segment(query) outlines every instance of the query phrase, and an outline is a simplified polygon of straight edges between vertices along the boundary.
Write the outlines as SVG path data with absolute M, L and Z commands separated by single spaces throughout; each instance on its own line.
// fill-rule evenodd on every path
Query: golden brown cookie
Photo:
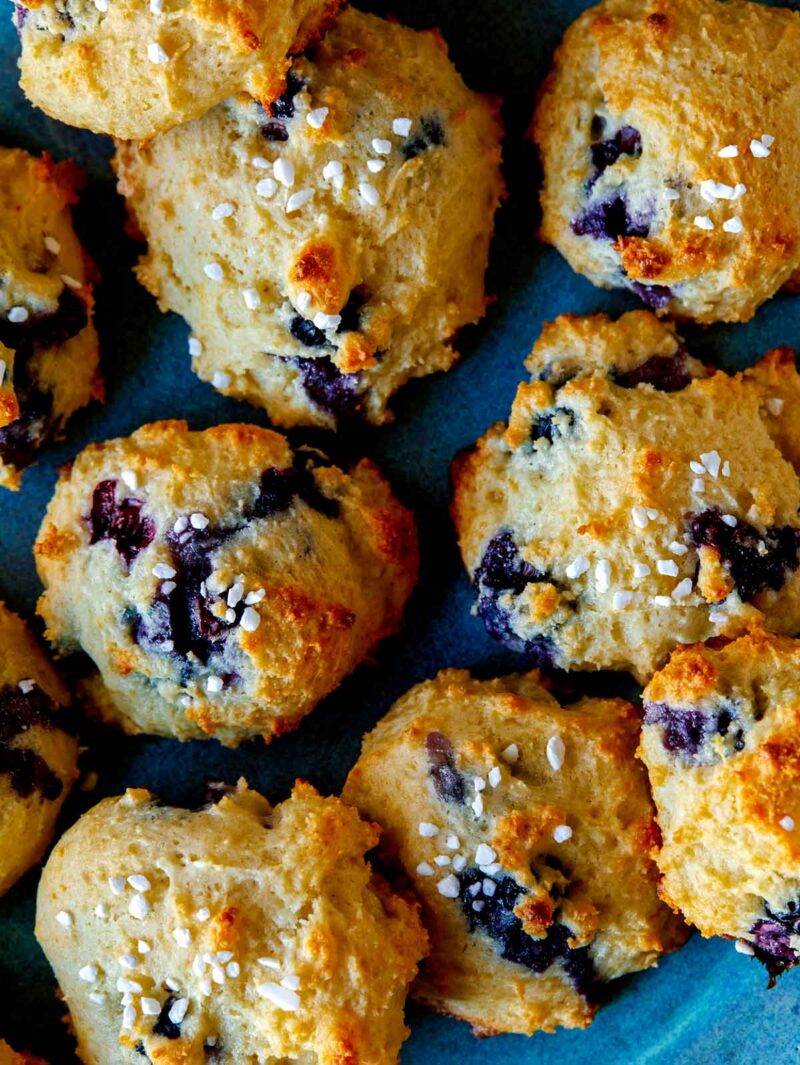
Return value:
M 38 605 L 50 639 L 61 653 L 84 650 L 99 671 L 87 683 L 90 703 L 127 730 L 189 739 L 213 736 L 229 746 L 259 734 L 268 739 L 289 730 L 366 657 L 380 640 L 396 631 L 417 573 L 417 543 L 413 517 L 399 504 L 373 462 L 361 460 L 348 474 L 312 449 L 293 450 L 282 435 L 251 425 L 226 425 L 192 433 L 183 422 L 161 422 L 143 427 L 129 437 L 87 447 L 61 476 L 35 545 L 38 569 L 46 590 Z
M 323 798 L 309 785 L 297 782 L 290 799 L 274 807 L 243 783 L 216 803 L 195 812 L 163 806 L 147 791 L 133 790 L 97 805 L 63 836 L 45 867 L 38 895 L 36 934 L 58 978 L 77 1038 L 79 1058 L 87 1065 L 140 1065 L 143 1053 L 155 1065 L 204 1065 L 209 1059 L 232 1065 L 258 1061 L 270 1065 L 291 1061 L 392 1065 L 408 1032 L 403 1023 L 404 1000 L 427 942 L 415 906 L 392 891 L 363 858 L 378 840 L 379 831 L 336 798 Z
M 800 12 L 739 0 L 606 0 L 583 14 L 567 31 L 542 91 L 532 131 L 541 153 L 544 172 L 542 238 L 558 247 L 572 267 L 602 287 L 631 289 L 654 309 L 706 322 L 746 320 L 800 269 L 800 209 L 796 189 L 800 175 L 800 83 L 794 73 L 800 66 Z
M 383 848 L 390 863 L 403 869 L 423 902 L 423 918 L 431 936 L 431 952 L 414 991 L 420 1001 L 470 1022 L 478 1033 L 551 1031 L 558 1026 L 585 1027 L 591 1023 L 608 980 L 654 965 L 662 952 L 675 949 L 686 938 L 685 926 L 658 900 L 653 852 L 658 838 L 644 773 L 634 757 L 640 721 L 632 705 L 621 700 L 584 699 L 564 708 L 541 686 L 536 673 L 480 682 L 462 670 L 447 670 L 406 694 L 364 740 L 362 755 L 349 777 L 342 796 L 384 826 Z
M 384 422 L 390 396 L 410 379 L 449 368 L 457 357 L 453 337 L 461 327 L 482 317 L 485 307 L 484 278 L 495 210 L 502 193 L 497 103 L 468 90 L 455 69 L 439 34 L 420 32 L 349 9 L 312 53 L 293 62 L 284 98 L 266 111 L 248 96 L 231 99 L 199 119 L 145 145 L 119 144 L 116 160 L 119 186 L 149 246 L 137 274 L 163 308 L 183 314 L 194 332 L 189 347 L 197 374 L 223 392 L 265 407 L 276 425 L 310 424 L 331 427 L 355 421 Z

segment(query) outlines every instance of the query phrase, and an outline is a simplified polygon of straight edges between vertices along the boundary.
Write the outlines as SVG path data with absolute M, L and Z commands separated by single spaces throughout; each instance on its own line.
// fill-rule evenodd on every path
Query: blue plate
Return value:
M 375 664 L 360 668 L 293 733 L 268 747 L 257 741 L 232 752 L 211 741 L 185 743 L 93 731 L 84 764 L 100 771 L 96 791 L 72 795 L 65 811 L 64 827 L 92 803 L 129 785 L 149 787 L 169 802 L 201 802 L 206 780 L 246 779 L 273 800 L 283 799 L 297 775 L 309 780 L 325 793 L 338 792 L 359 751 L 361 737 L 409 687 L 448 666 L 473 667 L 486 674 L 522 668 L 525 659 L 497 649 L 470 613 L 471 596 L 447 515 L 449 462 L 458 449 L 473 442 L 490 424 L 506 417 L 528 352 L 543 323 L 560 313 L 621 312 L 635 305 L 627 295 L 603 293 L 572 273 L 557 253 L 536 243 L 535 154 L 524 138 L 536 91 L 564 28 L 587 6 L 584 0 L 399 0 L 390 8 L 402 21 L 418 27 L 440 26 L 456 63 L 472 87 L 502 95 L 507 130 L 506 157 L 510 197 L 500 213 L 488 287 L 498 297 L 484 321 L 461 336 L 462 362 L 451 373 L 409 385 L 396 404 L 397 421 L 365 438 L 365 446 L 420 518 L 423 570 L 401 634 L 382 647 Z M 133 276 L 134 249 L 122 233 L 123 212 L 109 167 L 110 142 L 53 122 L 27 104 L 17 86 L 17 42 L 10 22 L 0 30 L 0 143 L 76 159 L 90 177 L 75 217 L 81 236 L 103 272 L 96 304 L 108 398 L 104 406 L 93 405 L 72 419 L 67 440 L 47 449 L 16 495 L 0 490 L 0 598 L 30 616 L 40 589 L 30 551 L 60 467 L 87 443 L 129 433 L 147 420 L 181 417 L 197 428 L 231 420 L 265 422 L 256 409 L 219 396 L 190 373 L 186 326 L 177 316 L 163 316 Z M 654 970 L 620 981 L 615 996 L 588 1031 L 534 1037 L 502 1036 L 478 1042 L 466 1025 L 409 1006 L 412 1035 L 402 1053 L 402 1065 L 498 1065 L 509 1061 L 520 1065 L 621 1063 L 703 1065 L 776 1063 L 800 1059 L 798 974 L 788 974 L 771 992 L 759 963 L 735 953 L 731 944 L 697 938 Z M 0 1035 L 64 1065 L 75 1062 L 52 975 L 32 935 L 38 871 L 31 872 L 0 903 Z M 766 304 L 750 324 L 685 330 L 694 351 L 728 369 L 745 367 L 771 346 L 800 343 L 800 301 L 782 294 Z M 386 14 L 382 0 L 372 7 Z

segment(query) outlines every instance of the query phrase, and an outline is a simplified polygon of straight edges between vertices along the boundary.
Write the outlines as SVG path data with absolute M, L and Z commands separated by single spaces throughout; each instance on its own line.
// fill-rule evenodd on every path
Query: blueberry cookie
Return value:
M 778 632 L 792 633 L 800 629 L 800 483 L 794 464 L 800 455 L 800 381 L 789 349 L 772 350 L 753 370 L 733 376 L 711 371 L 689 355 L 672 326 L 641 310 L 613 322 L 604 316 L 562 317 L 546 325 L 526 364 L 533 379 L 519 386 L 508 425 L 496 424 L 473 448 L 455 459 L 453 514 L 464 560 L 477 592 L 476 610 L 492 636 L 540 664 L 558 668 L 627 669 L 645 683 L 675 645 L 740 634 L 755 620 Z
M 176 125 L 198 117 L 231 94 L 243 90 L 264 101 L 272 101 L 284 90 L 289 55 L 301 52 L 320 35 L 335 16 L 340 0 L 221 0 L 215 3 L 194 0 L 101 0 L 28 0 L 27 5 L 15 1 L 15 22 L 21 41 L 21 86 L 30 100 L 52 117 L 72 125 L 123 138 L 149 138 Z
M 772 977 L 800 963 L 800 716 L 796 682 L 800 669 L 800 641 L 755 630 L 734 640 L 677 649 L 664 669 L 655 675 L 644 692 L 645 717 L 640 754 L 648 769 L 663 840 L 658 860 L 663 876 L 661 896 L 707 936 L 720 935 L 737 939 L 737 950 L 760 958 Z
M 785 72 L 800 69 L 800 12 L 737 0 L 607 0 L 583 14 L 568 30 L 543 89 L 533 127 L 544 168 L 542 239 L 555 245 L 573 267 L 601 287 L 631 289 L 652 308 L 704 322 L 746 320 L 800 269 L 800 203 L 796 194 L 800 167 L 793 154 L 800 131 L 800 81 Z
M 403 1021 L 404 1000 L 427 942 L 415 905 L 395 894 L 363 858 L 377 841 L 380 831 L 336 798 L 323 798 L 309 785 L 298 782 L 290 798 L 276 807 L 242 783 L 211 806 L 195 812 L 164 806 L 147 791 L 133 790 L 95 806 L 60 840 L 43 872 L 37 903 L 36 936 L 53 967 L 71 1015 L 81 1061 L 89 1065 L 182 1065 L 305 1062 L 392 1065 L 407 1034 Z
M 69 696 L 61 680 L 22 620 L 0 604 L 0 896 L 41 858 L 51 839 L 60 809 L 76 776 L 77 748 L 69 707 Z
M 621 700 L 584 699 L 564 709 L 542 686 L 537 673 L 479 682 L 465 671 L 448 670 L 407 693 L 365 739 L 361 758 L 350 774 L 342 796 L 384 826 L 383 844 L 389 861 L 405 869 L 423 903 L 423 917 L 431 935 L 432 951 L 416 987 L 417 998 L 434 1008 L 469 1021 L 479 1033 L 551 1031 L 557 1026 L 586 1027 L 591 1023 L 609 980 L 654 965 L 662 952 L 676 948 L 685 938 L 684 926 L 657 897 L 657 869 L 651 857 L 658 840 L 644 772 L 633 756 L 640 725 L 633 706 Z
M 329 427 L 358 420 L 386 421 L 389 396 L 411 378 L 449 368 L 457 357 L 452 340 L 460 327 L 481 317 L 486 306 L 483 283 L 494 212 L 501 194 L 499 127 L 494 103 L 468 90 L 449 60 L 441 38 L 350 9 L 310 56 L 294 61 L 283 97 L 266 109 L 245 95 L 227 101 L 201 119 L 144 145 L 119 144 L 116 160 L 119 185 L 149 246 L 137 274 L 165 310 L 176 310 L 188 320 L 194 333 L 190 346 L 196 373 L 222 391 L 264 407 L 279 425 L 311 424 Z
M 38 607 L 58 652 L 86 651 L 99 671 L 86 683 L 90 703 L 125 729 L 186 739 L 212 736 L 231 746 L 261 733 L 266 740 L 290 729 L 400 625 L 402 610 L 417 576 L 417 547 L 414 523 L 371 461 L 363 460 L 348 474 L 314 450 L 292 448 L 281 435 L 250 425 L 226 425 L 191 433 L 183 422 L 160 422 L 142 428 L 129 437 L 87 447 L 62 474 L 36 542 L 37 565 L 46 590 Z
M 32 463 L 44 439 L 59 431 L 69 417 L 97 394 L 98 341 L 92 322 L 91 286 L 87 278 L 87 261 L 72 227 L 70 207 L 75 201 L 76 169 L 67 163 L 57 165 L 46 155 L 38 159 L 21 150 L 0 148 L 0 486 L 18 489 L 21 471 Z

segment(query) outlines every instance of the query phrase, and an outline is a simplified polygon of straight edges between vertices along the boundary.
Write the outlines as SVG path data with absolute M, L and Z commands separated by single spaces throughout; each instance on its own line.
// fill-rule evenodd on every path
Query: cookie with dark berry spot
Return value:
M 97 337 L 92 321 L 92 293 L 89 279 L 90 265 L 73 229 L 70 208 L 75 202 L 79 173 L 70 163 L 54 164 L 47 154 L 38 159 L 19 149 L 0 148 L 0 319 L 0 486 L 17 489 L 24 469 L 31 464 L 44 440 L 60 431 L 71 415 L 99 394 Z
M 495 211 L 501 195 L 500 129 L 495 102 L 468 90 L 450 61 L 442 38 L 349 9 L 312 53 L 294 61 L 283 97 L 266 108 L 245 95 L 230 99 L 198 120 L 144 145 L 119 144 L 116 159 L 119 187 L 149 247 L 137 274 L 163 308 L 183 314 L 194 333 L 190 346 L 196 373 L 223 392 L 265 407 L 275 424 L 336 426 L 387 421 L 389 397 L 410 379 L 449 368 L 455 360 L 454 334 L 485 313 L 484 276 Z
M 508 425 L 498 424 L 453 463 L 454 496 L 452 510 L 465 563 L 476 590 L 476 611 L 493 637 L 537 663 L 563 669 L 628 669 L 644 684 L 676 644 L 740 634 L 756 621 L 777 632 L 794 633 L 800 628 L 800 486 L 797 470 L 800 381 L 790 349 L 775 349 L 744 374 L 715 373 L 691 357 L 673 327 L 642 310 L 619 318 L 563 316 L 546 325 L 526 364 L 533 378 L 518 388 Z
M 800 963 L 800 708 L 796 690 L 800 661 L 800 641 L 755 629 L 733 641 L 717 641 L 676 649 L 665 667 L 652 678 L 644 693 L 645 718 L 639 754 L 647 766 L 663 840 L 657 858 L 662 874 L 661 896 L 706 936 L 720 935 L 737 940 L 737 949 L 764 962 L 772 978 Z
M 76 776 L 78 746 L 66 688 L 41 648 L 21 619 L 0 603 L 0 896 L 4 893 L 32 866 L 40 860 L 52 837 L 59 812 Z
M 142 140 L 197 117 L 232 94 L 245 90 L 267 103 L 282 93 L 291 55 L 301 53 L 321 35 L 336 15 L 340 0 L 220 0 L 216 3 L 146 0 L 29 0 L 29 4 L 15 2 L 15 23 L 21 42 L 21 86 L 30 100 L 50 116 L 68 124 L 119 137 Z
M 431 937 L 431 953 L 415 986 L 416 997 L 427 1005 L 468 1021 L 480 1035 L 589 1026 L 611 980 L 656 964 L 661 953 L 675 949 L 686 939 L 686 928 L 657 897 L 657 870 L 652 857 L 658 838 L 644 771 L 634 757 L 640 720 L 632 705 L 622 700 L 583 699 L 564 708 L 542 687 L 537 672 L 482 682 L 459 670 L 448 670 L 409 691 L 365 739 L 361 757 L 349 776 L 342 796 L 385 827 L 381 845 L 388 865 L 403 869 L 423 903 L 423 917 Z
M 129 437 L 87 447 L 61 475 L 36 542 L 37 565 L 46 590 L 38 605 L 50 639 L 60 654 L 85 651 L 98 669 L 86 684 L 89 703 L 130 732 L 146 732 L 186 739 L 213 736 L 228 746 L 259 734 L 268 739 L 290 729 L 398 627 L 418 569 L 414 519 L 398 502 L 374 464 L 362 459 L 348 474 L 315 450 L 292 448 L 282 435 L 250 425 L 226 425 L 191 433 L 184 422 L 162 422 L 143 427 Z
M 630 289 L 653 309 L 706 322 L 745 320 L 800 271 L 800 207 L 796 193 L 800 170 L 794 148 L 800 129 L 800 84 L 783 72 L 800 67 L 800 11 L 741 0 L 606 0 L 585 13 L 568 29 L 542 91 L 531 132 L 541 152 L 544 174 L 541 237 L 561 251 L 572 267 L 601 287 Z
M 428 943 L 415 904 L 397 895 L 363 857 L 378 841 L 380 831 L 337 798 L 323 798 L 309 785 L 298 781 L 289 799 L 274 807 L 243 782 L 197 812 L 164 806 L 148 791 L 134 790 L 96 805 L 63 836 L 45 867 L 38 893 L 36 935 L 55 972 L 70 1014 L 81 1061 L 98 1065 L 205 1063 L 278 1065 L 290 1061 L 394 1065 L 408 1031 L 403 1024 L 404 998 Z

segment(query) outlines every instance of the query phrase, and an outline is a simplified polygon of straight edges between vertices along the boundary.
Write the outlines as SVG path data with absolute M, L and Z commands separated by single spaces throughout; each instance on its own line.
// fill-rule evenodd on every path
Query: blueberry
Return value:
M 322 330 L 315 326 L 313 322 L 298 315 L 293 317 L 289 327 L 292 336 L 306 346 L 311 348 L 329 346 L 329 343 L 325 334 Z
M 571 222 L 571 230 L 578 236 L 586 235 L 598 240 L 615 240 L 620 237 L 646 237 L 649 233 L 653 213 L 649 211 L 637 215 L 630 211 L 625 196 L 617 195 L 608 200 L 590 205 L 586 211 Z
M 421 117 L 419 129 L 414 133 L 400 146 L 400 150 L 406 161 L 414 158 L 431 148 L 444 146 L 446 142 L 444 130 L 441 119 L 435 114 Z
M 466 800 L 466 792 L 464 776 L 456 769 L 454 749 L 449 739 L 441 733 L 436 731 L 428 734 L 426 738 L 426 748 L 429 765 L 429 771 L 437 794 L 443 802 L 463 805 Z
M 110 479 L 98 483 L 94 490 L 90 515 L 91 536 L 90 543 L 94 544 L 107 539 L 113 540 L 118 552 L 128 566 L 154 539 L 156 530 L 154 522 L 142 514 L 143 501 L 133 498 L 127 498 L 118 503 L 116 499 L 117 480 Z
M 40 348 L 57 347 L 79 333 L 88 324 L 88 313 L 85 303 L 73 290 L 65 286 L 60 296 L 56 310 L 51 313 L 31 313 L 24 322 L 12 322 L 6 317 L 0 316 L 0 341 L 6 346 L 15 350 L 31 345 Z
M 641 135 L 634 127 L 626 125 L 620 128 L 611 138 L 592 144 L 590 148 L 592 160 L 596 173 L 595 179 L 609 167 L 618 161 L 621 155 L 627 155 L 639 158 L 642 148 Z
M 654 310 L 661 310 L 666 308 L 673 296 L 672 290 L 668 286 L 658 285 L 649 285 L 634 281 L 629 282 L 631 288 L 647 306 Z
M 653 356 L 634 369 L 620 373 L 616 371 L 612 376 L 614 383 L 623 388 L 634 388 L 641 384 L 650 385 L 656 389 L 668 393 L 680 391 L 691 383 L 692 377 L 687 364 L 687 357 L 685 351 L 678 351 L 674 356 Z
M 485 879 L 485 874 L 473 867 L 464 871 L 459 877 L 461 906 L 472 932 L 478 931 L 490 937 L 499 945 L 501 956 L 505 959 L 524 966 L 537 974 L 545 973 L 552 965 L 559 964 L 572 980 L 577 991 L 589 1001 L 596 1001 L 600 998 L 601 984 L 587 947 L 573 948 L 568 944 L 573 932 L 557 921 L 550 925 L 544 938 L 533 938 L 526 933 L 521 920 L 513 911 L 519 899 L 527 891 L 508 875 L 496 882 L 495 894 L 491 897 L 469 890 Z M 477 898 L 484 905 L 477 911 L 472 907 Z
M 644 703 L 644 720 L 646 725 L 660 726 L 662 746 L 669 752 L 682 755 L 686 760 L 707 763 L 742 750 L 745 745 L 744 722 L 736 706 L 724 699 L 720 705 L 707 711 L 690 707 L 676 707 L 663 703 Z M 716 736 L 722 737 L 725 743 L 714 742 Z
M 17 394 L 20 405 L 20 414 L 15 420 L 0 429 L 0 459 L 6 464 L 21 470 L 30 465 L 35 459 L 37 451 L 46 437 L 51 424 L 52 397 L 35 389 Z
M 558 407 L 550 413 L 538 416 L 533 423 L 531 431 L 531 440 L 547 439 L 551 444 L 556 439 L 563 436 L 567 430 L 574 425 L 575 413 L 564 407 Z
M 478 589 L 477 611 L 490 635 L 509 649 L 532 656 L 536 664 L 544 666 L 553 664 L 555 648 L 552 640 L 545 636 L 537 636 L 526 640 L 517 635 L 512 628 L 510 614 L 498 601 L 504 593 L 520 594 L 528 584 L 546 580 L 545 576 L 528 563 L 522 560 L 510 530 L 501 530 L 488 544 L 481 562 L 475 573 L 474 582 Z
M 286 142 L 289 138 L 289 133 L 287 127 L 283 122 L 276 120 L 266 120 L 260 124 L 260 131 L 262 135 L 266 140 L 274 142 Z
M 766 587 L 778 591 L 785 581 L 787 573 L 795 571 L 799 565 L 800 531 L 790 526 L 770 526 L 762 535 L 753 525 L 739 519 L 734 527 L 723 521 L 718 508 L 711 508 L 688 519 L 687 525 L 695 547 L 707 546 L 716 550 L 730 574 L 735 588 L 743 602 L 748 602 Z
M 18 36 L 21 36 L 21 31 L 24 26 L 29 14 L 29 10 L 16 2 L 14 5 L 13 19 L 13 23 L 17 31 Z
M 174 1022 L 169 1019 L 169 1013 L 176 1001 L 174 996 L 169 996 L 164 1003 L 160 1013 L 152 1029 L 153 1034 L 157 1036 L 161 1036 L 170 1040 L 175 1040 L 180 1038 L 181 1032 L 180 1025 Z
M 316 358 L 300 358 L 292 360 L 300 372 L 303 388 L 311 401 L 322 410 L 334 415 L 337 419 L 344 422 L 361 420 L 363 396 L 360 390 L 361 378 L 360 373 L 342 374 L 331 360 L 325 356 Z
M 280 119 L 291 119 L 295 113 L 295 97 L 305 86 L 305 82 L 293 71 L 289 69 L 286 79 L 286 86 L 282 95 L 269 105 L 269 109 L 273 118 Z
M 41 688 L 35 686 L 28 692 L 22 692 L 18 686 L 5 686 L 0 691 L 0 774 L 8 776 L 13 790 L 24 799 L 37 792 L 50 801 L 59 797 L 63 788 L 61 780 L 50 768 L 42 757 L 30 748 L 8 746 L 12 741 L 34 727 L 50 730 L 57 728 L 74 732 L 74 725 L 68 714 L 57 711 L 54 703 Z
M 800 902 L 790 900 L 785 911 L 775 912 L 765 903 L 767 918 L 756 921 L 751 929 L 754 939 L 755 956 L 766 966 L 770 977 L 769 986 L 774 986 L 776 978 L 800 962 L 800 958 L 790 944 L 790 937 L 800 934 Z
M 271 468 L 262 474 L 259 493 L 251 513 L 255 518 L 268 518 L 287 510 L 297 497 L 314 509 L 328 517 L 337 517 L 341 511 L 337 500 L 324 496 L 320 491 L 306 460 L 305 452 L 297 452 L 293 467 L 285 469 Z

